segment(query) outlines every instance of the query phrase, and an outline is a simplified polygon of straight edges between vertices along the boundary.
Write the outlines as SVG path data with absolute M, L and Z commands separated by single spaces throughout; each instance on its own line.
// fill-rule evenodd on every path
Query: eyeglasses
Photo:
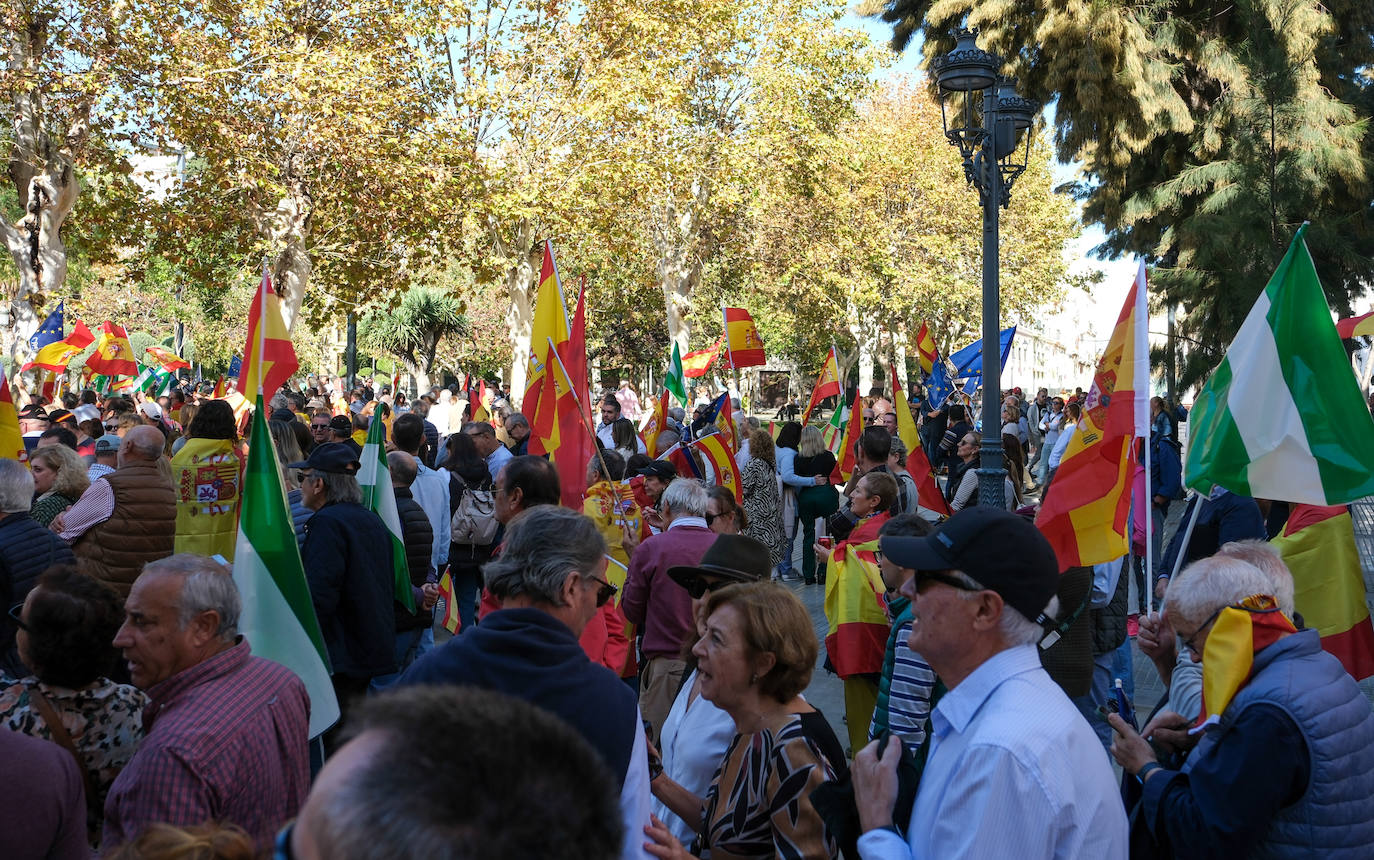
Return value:
M 975 592 L 986 590 L 984 588 L 971 586 L 966 582 L 956 577 L 946 573 L 930 571 L 916 571 L 915 580 L 916 591 L 920 592 L 928 582 L 938 582 L 962 591 Z
M 24 603 L 20 602 L 10 607 L 8 611 L 8 615 L 18 628 L 27 631 L 30 629 L 26 622 L 21 618 Z
M 598 590 L 596 598 L 596 606 L 599 608 L 605 605 L 618 591 L 617 587 L 595 576 L 588 575 L 586 578 L 598 583 L 600 587 Z
M 1216 610 L 1196 629 L 1192 635 L 1183 640 L 1184 647 L 1199 658 L 1203 657 L 1201 649 L 1194 644 L 1198 636 L 1205 630 L 1218 618 L 1221 611 L 1227 607 L 1223 606 Z
M 720 579 L 709 581 L 705 577 L 695 576 L 685 580 L 681 584 L 691 598 L 698 601 L 708 593 L 734 583 L 727 580 Z

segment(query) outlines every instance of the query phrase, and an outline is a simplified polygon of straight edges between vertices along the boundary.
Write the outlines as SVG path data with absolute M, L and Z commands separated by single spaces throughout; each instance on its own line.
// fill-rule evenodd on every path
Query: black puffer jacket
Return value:
M 417 588 L 425 584 L 429 570 L 433 540 L 433 527 L 421 506 L 415 501 L 409 488 L 395 487 L 394 491 L 402 532 L 408 569 L 412 585 Z M 432 624 L 434 612 L 422 610 L 412 614 L 396 601 L 394 611 L 397 632 L 422 629 Z
M 24 601 L 41 573 L 54 564 L 75 564 L 75 558 L 69 546 L 55 534 L 32 519 L 27 512 L 9 514 L 0 520 L 0 609 L 7 610 L 13 605 Z M 7 613 L 0 616 L 0 669 L 16 678 L 30 674 L 19 660 L 15 643 L 15 628 Z
M 392 537 L 379 517 L 356 502 L 330 502 L 317 511 L 306 524 L 306 538 L 301 551 L 306 577 L 334 674 L 353 679 L 367 679 L 396 671 L 394 619 L 389 611 L 395 596 L 392 560 Z
M 1119 575 L 1116 589 L 1111 600 L 1105 608 L 1092 610 L 1093 628 L 1093 654 L 1097 656 L 1109 653 L 1120 647 L 1127 639 L 1127 624 L 1130 571 L 1122 569 Z M 1125 566 L 1125 558 L 1116 563 Z

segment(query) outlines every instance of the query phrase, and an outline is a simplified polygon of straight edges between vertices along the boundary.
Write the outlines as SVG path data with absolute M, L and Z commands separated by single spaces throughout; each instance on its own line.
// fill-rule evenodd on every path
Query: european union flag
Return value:
M 64 328 L 64 302 L 59 302 L 58 306 L 49 314 L 29 340 L 28 344 L 31 350 L 35 353 L 44 346 L 60 341 L 65 337 Z
M 236 354 L 231 360 L 226 377 L 236 379 L 240 376 L 242 365 L 242 358 Z
M 954 392 L 954 386 L 949 376 L 946 361 L 937 358 L 931 373 L 925 383 L 928 401 L 930 409 L 938 409 L 942 407 L 946 400 Z
M 949 359 L 955 368 L 954 378 L 961 379 L 976 375 L 981 375 L 982 367 L 982 343 L 980 339 L 950 355 Z M 1000 356 L 1000 365 L 1005 366 L 1016 330 L 1016 325 L 1000 332 L 999 338 Z
M 724 414 L 728 420 L 732 413 L 732 407 L 728 391 L 723 393 L 710 404 L 706 408 L 703 412 L 703 418 L 710 424 L 718 424 L 719 415 Z

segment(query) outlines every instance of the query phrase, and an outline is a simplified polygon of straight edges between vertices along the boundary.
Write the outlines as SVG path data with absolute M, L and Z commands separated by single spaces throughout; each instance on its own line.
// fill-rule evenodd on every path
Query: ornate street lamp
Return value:
M 954 50 L 935 61 L 945 136 L 961 153 L 967 182 L 978 189 L 983 212 L 983 313 L 982 322 L 983 426 L 979 473 L 979 504 L 1005 507 L 1004 483 L 1006 475 L 1000 429 L 1000 293 L 998 208 L 1009 206 L 1011 187 L 1028 165 L 1032 126 L 1040 104 L 1015 94 L 1015 80 L 999 76 L 1002 59 L 977 47 L 975 30 L 961 29 Z M 955 126 L 951 128 L 948 101 L 961 99 L 963 103 L 955 107 Z M 1019 137 L 1025 137 L 1025 148 L 1018 152 Z M 981 111 L 975 94 L 982 92 Z

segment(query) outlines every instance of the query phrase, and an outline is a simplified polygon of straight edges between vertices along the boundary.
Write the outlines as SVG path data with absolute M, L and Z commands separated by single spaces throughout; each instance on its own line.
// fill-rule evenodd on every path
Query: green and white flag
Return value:
M 413 614 L 416 610 L 405 554 L 403 535 L 386 457 L 383 420 L 377 415 L 370 419 L 368 432 L 361 456 L 361 467 L 357 475 L 362 494 L 362 505 L 379 516 L 391 536 L 391 555 L 394 574 L 395 599 Z
M 252 444 L 245 467 L 240 519 L 232 573 L 242 601 L 239 628 L 255 655 L 282 664 L 300 676 L 310 698 L 310 737 L 316 737 L 338 721 L 340 712 L 332 684 L 328 657 L 305 576 L 273 444 Z M 259 392 L 254 413 L 251 440 L 270 440 L 263 399 Z
M 685 409 L 688 404 L 688 401 L 684 370 L 678 345 L 675 341 L 672 346 L 670 361 L 664 381 L 664 387 L 675 396 Z
M 828 451 L 836 455 L 844 437 L 844 430 L 849 418 L 850 411 L 846 406 L 845 392 L 841 390 L 835 407 L 826 426 L 822 430 L 822 437 Z
M 139 363 L 140 374 L 133 380 L 133 388 L 140 391 L 147 392 L 149 388 L 153 384 L 157 374 L 157 368 Z
M 1374 493 L 1374 424 L 1361 396 L 1303 237 L 1307 224 L 1297 231 L 1286 255 L 1235 336 L 1221 364 L 1199 392 L 1189 419 L 1191 440 L 1185 472 L 1187 485 L 1206 494 L 1214 484 L 1244 496 L 1318 505 L 1341 505 Z

